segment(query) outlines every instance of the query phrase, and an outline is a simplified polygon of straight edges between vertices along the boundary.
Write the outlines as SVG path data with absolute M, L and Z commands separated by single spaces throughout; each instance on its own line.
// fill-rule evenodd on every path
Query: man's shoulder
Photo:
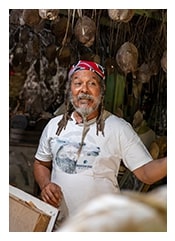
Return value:
M 105 110 L 103 114 L 103 118 L 106 120 L 107 120 L 112 123 L 116 123 L 117 121 L 117 123 L 126 124 L 127 122 L 124 118 L 120 117 L 119 117 L 116 115 L 106 110 Z
M 48 123 L 50 124 L 57 123 L 60 121 L 63 116 L 63 114 L 59 114 L 61 115 L 54 116 L 50 119 Z

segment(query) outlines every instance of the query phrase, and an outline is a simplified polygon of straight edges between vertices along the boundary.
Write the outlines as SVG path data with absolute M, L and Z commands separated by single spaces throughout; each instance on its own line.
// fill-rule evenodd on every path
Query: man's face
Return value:
M 76 110 L 76 111 L 85 116 L 87 116 L 97 110 L 99 105 L 101 101 L 101 95 L 100 78 L 97 74 L 89 70 L 80 70 L 82 71 L 75 72 L 72 77 L 71 80 L 71 93 L 70 97 L 71 102 Z

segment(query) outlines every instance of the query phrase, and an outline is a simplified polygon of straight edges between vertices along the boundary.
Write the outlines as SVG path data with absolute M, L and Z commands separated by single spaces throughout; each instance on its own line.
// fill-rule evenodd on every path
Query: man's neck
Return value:
M 75 111 L 74 110 L 73 115 L 75 119 L 77 124 L 83 123 L 83 117 L 84 116 L 80 115 L 80 113 L 79 113 Z M 97 117 L 98 115 L 98 110 L 95 111 L 88 116 L 86 117 L 86 121 L 92 120 L 93 119 Z

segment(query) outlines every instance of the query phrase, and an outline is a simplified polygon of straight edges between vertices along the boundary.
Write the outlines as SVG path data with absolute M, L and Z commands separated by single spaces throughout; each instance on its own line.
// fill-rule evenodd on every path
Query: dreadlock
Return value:
M 61 132 L 64 127 L 65 130 L 68 120 L 71 120 L 71 115 L 74 109 L 71 103 L 70 102 L 69 98 L 70 84 L 71 83 L 67 82 L 65 93 L 64 101 L 65 105 L 65 113 L 64 113 L 62 118 L 58 123 L 58 127 L 56 133 L 56 135 L 60 135 Z
M 101 102 L 99 106 L 99 114 L 96 120 L 97 129 L 96 131 L 96 135 L 100 134 L 98 133 L 101 132 L 102 132 L 103 137 L 104 136 L 104 132 L 105 120 L 103 117 L 104 117 L 104 95 L 105 87 L 104 80 L 102 80 L 101 85 Z

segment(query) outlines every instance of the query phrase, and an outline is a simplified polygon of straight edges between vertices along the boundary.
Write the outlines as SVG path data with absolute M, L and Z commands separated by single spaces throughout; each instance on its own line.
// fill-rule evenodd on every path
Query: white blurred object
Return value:
M 98 197 L 88 203 L 83 207 L 82 207 L 76 215 L 71 217 L 65 221 L 61 227 L 57 232 L 166 232 L 167 228 L 167 189 L 166 185 L 157 188 L 147 193 L 143 193 L 132 191 L 124 191 L 120 194 L 116 195 L 108 194 Z

